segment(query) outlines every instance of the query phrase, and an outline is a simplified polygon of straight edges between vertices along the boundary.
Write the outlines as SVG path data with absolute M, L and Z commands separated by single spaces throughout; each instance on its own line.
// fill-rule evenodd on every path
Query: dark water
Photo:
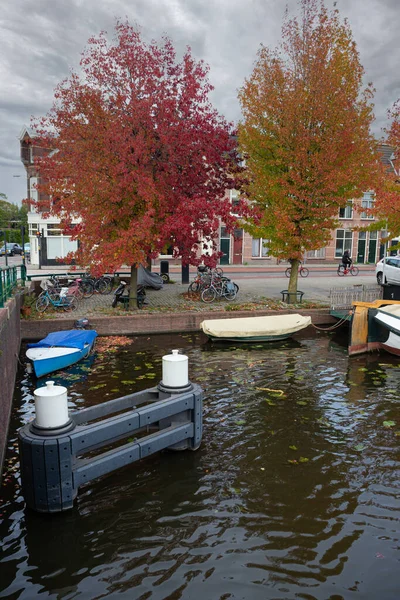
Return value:
M 400 597 L 399 554 L 400 521 L 399 446 L 400 424 L 400 362 L 386 354 L 349 359 L 342 343 L 326 334 L 304 334 L 300 339 L 276 345 L 212 346 L 201 337 L 187 335 L 137 338 L 117 352 L 103 351 L 96 356 L 90 369 L 87 363 L 54 381 L 68 386 L 71 407 L 79 408 L 152 386 L 161 379 L 161 357 L 176 346 L 189 355 L 190 379 L 200 384 L 205 391 L 203 444 L 198 452 L 161 453 L 82 488 L 73 510 L 59 515 L 39 515 L 26 509 L 21 493 L 16 448 L 16 430 L 32 417 L 34 381 L 20 368 L 0 502 L 0 598 L 115 598 L 164 600 L 265 599 L 369 599 L 392 600 Z

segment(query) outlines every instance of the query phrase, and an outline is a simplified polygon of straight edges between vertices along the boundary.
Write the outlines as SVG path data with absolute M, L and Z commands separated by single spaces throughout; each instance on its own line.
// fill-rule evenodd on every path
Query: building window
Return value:
M 349 201 L 346 206 L 347 207 L 341 208 L 339 210 L 339 218 L 342 219 L 352 219 L 353 217 L 353 205 L 352 201 Z
M 322 249 L 307 251 L 306 254 L 306 258 L 309 259 L 325 259 L 325 248 L 320 248 Z
M 266 240 L 262 238 L 253 238 L 252 241 L 252 257 L 257 258 L 267 257 L 269 253 L 269 250 L 267 245 L 269 240 Z
M 47 224 L 47 236 L 60 236 L 62 233 L 59 224 Z
M 220 237 L 223 238 L 230 238 L 230 236 L 228 232 L 227 233 L 227 228 L 225 226 L 221 226 L 220 231 Z
M 351 256 L 352 248 L 352 235 L 353 235 L 351 230 L 338 229 L 336 232 L 336 239 L 335 258 L 343 257 L 342 256 L 345 250 L 348 250 Z
M 31 236 L 35 236 L 37 231 L 38 231 L 38 224 L 36 223 L 29 223 L 29 235 Z
M 363 196 L 362 203 L 362 208 L 367 209 L 372 209 L 374 204 L 373 193 L 371 192 L 365 192 Z M 368 215 L 366 211 L 361 213 L 361 218 L 364 219 L 374 219 L 373 215 L 369 214 Z
M 232 207 L 232 210 L 233 214 L 237 214 L 237 209 L 239 205 L 240 201 L 240 195 L 238 191 L 236 190 L 230 190 L 230 199 Z

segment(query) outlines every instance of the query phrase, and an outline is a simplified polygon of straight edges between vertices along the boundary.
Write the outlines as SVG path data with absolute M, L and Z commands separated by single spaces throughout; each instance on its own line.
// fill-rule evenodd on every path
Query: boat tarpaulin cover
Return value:
M 378 311 L 382 313 L 388 314 L 395 317 L 400 318 L 400 305 L 398 304 L 394 304 L 390 305 L 386 305 L 379 308 Z
M 217 337 L 248 337 L 272 335 L 279 335 L 293 333 L 310 325 L 311 321 L 310 317 L 306 317 L 299 314 L 283 314 L 285 315 L 254 317 L 218 319 L 203 321 L 200 325 L 204 333 Z
M 62 347 L 75 348 L 83 350 L 86 344 L 92 344 L 94 340 L 97 336 L 97 332 L 93 330 L 65 330 L 67 331 L 52 332 L 40 341 L 36 343 L 31 343 L 27 344 L 27 348 L 54 347 Z

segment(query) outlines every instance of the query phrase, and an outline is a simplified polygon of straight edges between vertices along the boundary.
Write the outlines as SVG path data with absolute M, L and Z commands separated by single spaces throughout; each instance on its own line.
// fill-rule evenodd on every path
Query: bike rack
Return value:
M 289 303 L 301 303 L 304 293 L 303 291 L 291 292 L 290 293 L 288 290 L 284 290 L 280 292 L 282 295 L 282 302 Z

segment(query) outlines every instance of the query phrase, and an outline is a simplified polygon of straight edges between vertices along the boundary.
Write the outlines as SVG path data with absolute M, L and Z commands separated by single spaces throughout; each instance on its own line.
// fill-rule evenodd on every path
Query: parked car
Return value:
M 31 250 L 29 242 L 24 245 L 25 257 L 29 259 L 30 258 Z
M 16 254 L 22 254 L 22 247 L 17 243 L 13 243 L 7 242 L 7 255 L 12 256 Z M 5 255 L 6 251 L 5 249 L 5 245 L 3 245 L 0 249 L 0 255 Z
M 394 284 L 400 285 L 400 256 L 398 257 L 386 257 L 386 259 L 382 259 L 377 263 L 376 268 L 376 274 L 377 282 L 381 285 L 385 283 Z
M 7 242 L 7 256 L 15 256 L 13 255 L 18 253 L 14 251 L 14 244 L 9 244 L 11 243 Z M 0 256 L 5 256 L 6 252 L 6 247 L 4 243 L 3 245 L 0 249 Z M 17 244 L 16 244 L 17 246 L 19 245 Z

